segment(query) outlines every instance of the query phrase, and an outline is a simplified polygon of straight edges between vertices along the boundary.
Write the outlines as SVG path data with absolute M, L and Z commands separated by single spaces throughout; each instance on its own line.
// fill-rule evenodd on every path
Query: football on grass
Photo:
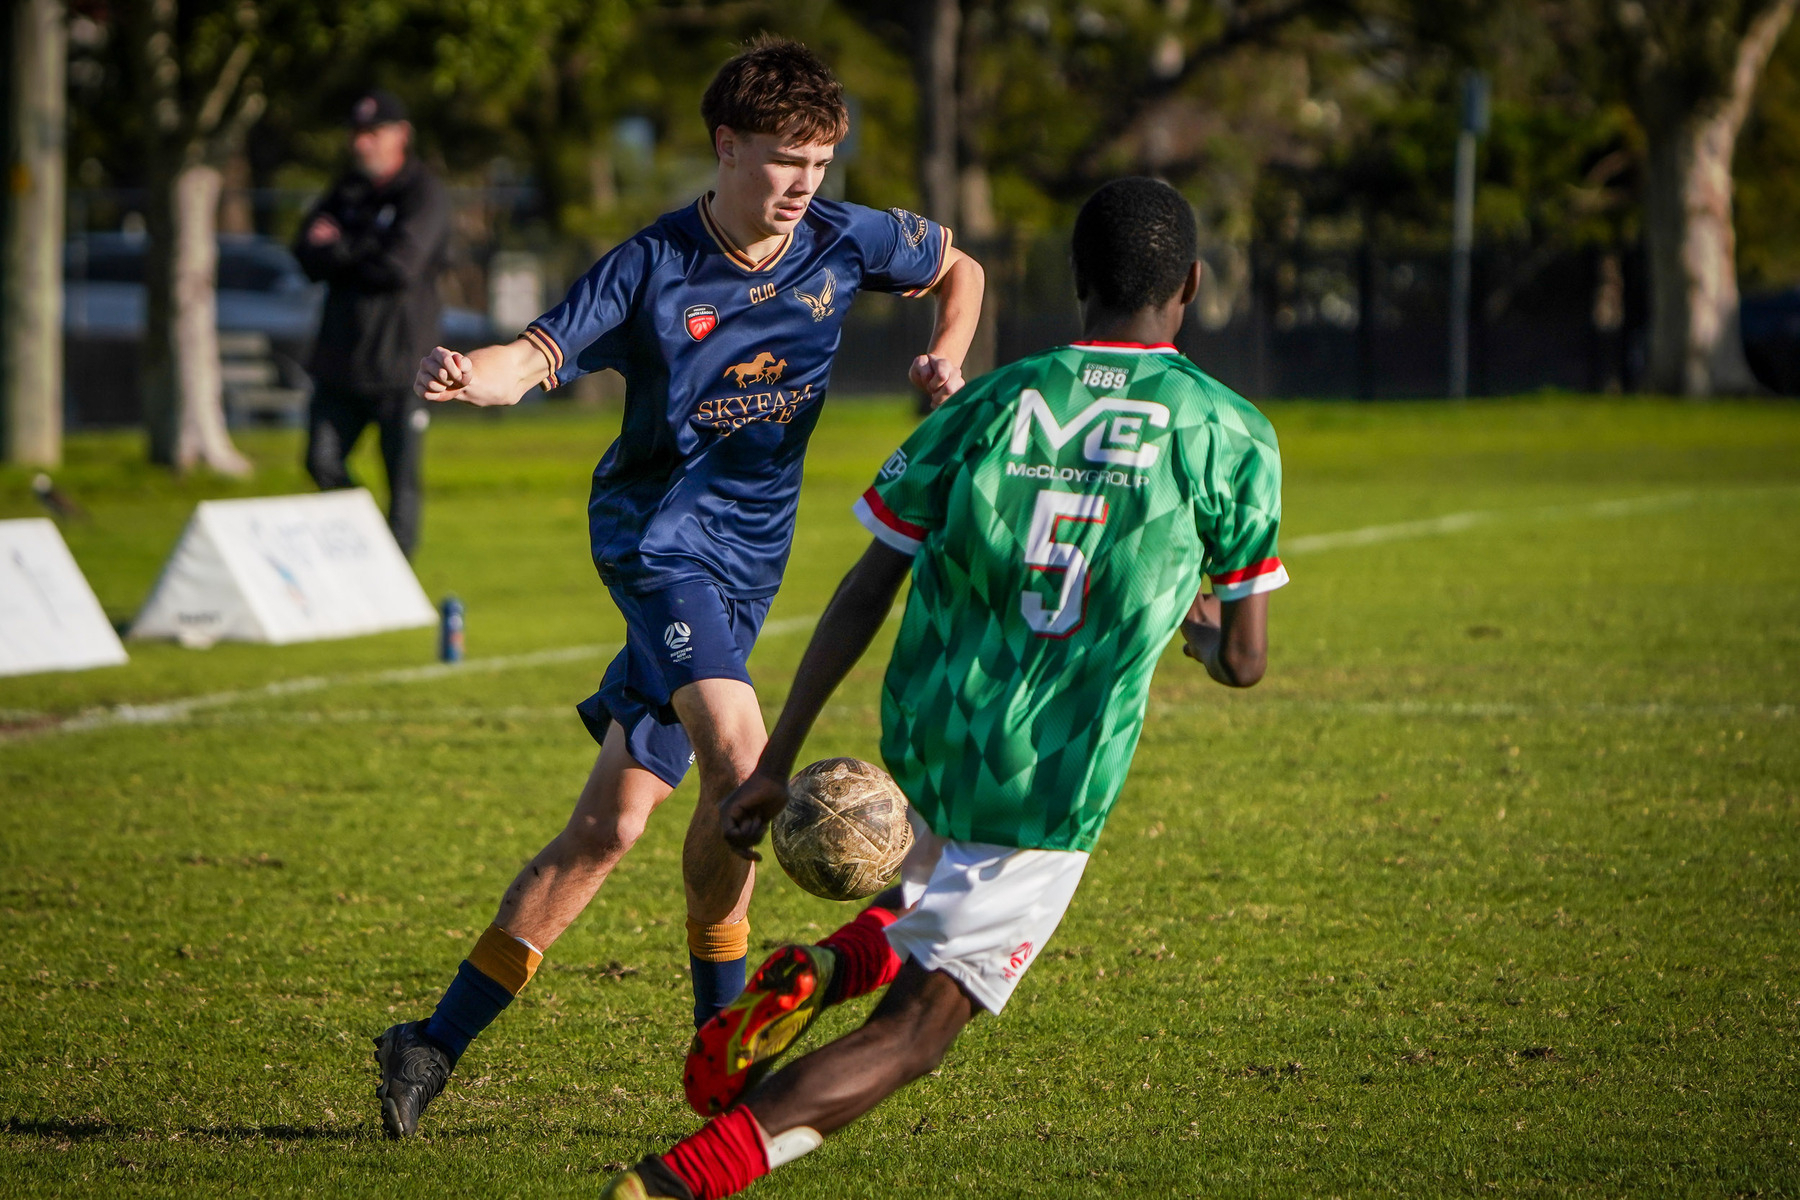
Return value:
M 814 895 L 839 901 L 865 898 L 880 892 L 894 878 L 913 841 L 905 797 L 888 773 L 873 764 L 852 758 L 836 758 L 818 761 L 802 769 L 789 783 L 789 803 L 772 822 L 771 837 L 777 860 L 797 885 Z

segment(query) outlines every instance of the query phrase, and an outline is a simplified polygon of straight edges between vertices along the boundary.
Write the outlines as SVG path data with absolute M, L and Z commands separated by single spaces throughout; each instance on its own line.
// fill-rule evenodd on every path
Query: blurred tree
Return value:
M 255 78 L 269 101 L 248 151 L 259 183 L 317 186 L 342 158 L 342 111 L 357 90 L 380 83 L 409 100 L 423 152 L 463 182 L 515 183 L 506 205 L 465 206 L 464 234 L 478 244 L 518 244 L 559 256 L 550 279 L 705 187 L 713 164 L 697 101 L 714 68 L 747 38 L 764 29 L 803 38 L 833 62 L 855 102 L 854 129 L 827 186 L 864 203 L 913 206 L 953 220 L 964 238 L 1009 237 L 1064 226 L 1094 185 L 1120 173 L 1155 173 L 1185 189 L 1211 236 L 1240 244 L 1259 238 L 1436 240 L 1447 234 L 1457 74 L 1478 65 L 1494 79 L 1494 127 L 1482 151 L 1478 228 L 1486 238 L 1526 244 L 1543 263 L 1585 244 L 1613 255 L 1644 239 L 1658 262 L 1659 319 L 1658 366 L 1703 364 L 1708 387 L 1732 387 L 1731 337 L 1714 363 L 1693 339 L 1730 320 L 1730 179 L 1720 191 L 1719 151 L 1753 106 L 1757 161 L 1737 165 L 1758 213 L 1739 248 L 1760 279 L 1800 268 L 1781 162 L 1800 162 L 1800 124 L 1772 100 L 1749 106 L 1757 72 L 1795 0 L 850 0 L 677 2 L 666 0 L 254 0 L 179 0 L 173 38 L 180 120 L 192 123 L 241 42 L 252 44 L 250 65 L 197 156 L 212 163 Z M 128 76 L 144 85 L 122 91 L 84 72 L 75 127 L 82 176 L 132 182 L 151 176 L 147 148 L 184 163 L 195 137 L 159 134 L 143 35 L 105 48 L 106 81 Z M 1800 87 L 1800 50 L 1771 69 L 1771 97 Z M 1784 259 L 1761 249 L 1784 237 L 1795 246 Z M 151 0 L 110 12 L 148 12 Z
M 8 462 L 55 466 L 61 459 L 62 419 L 61 247 L 63 243 L 66 25 L 61 0 L 14 0 L 8 6 L 0 32 L 0 58 L 8 67 L 3 88 L 6 189 L 0 201 L 0 422 L 0 448 Z
M 1734 168 L 1734 204 L 1739 266 L 1744 283 L 1752 288 L 1791 286 L 1800 281 L 1800 226 L 1793 218 L 1800 209 L 1800 36 L 1783 37 L 1764 73 L 1752 111 L 1740 137 Z
M 1652 311 L 1648 386 L 1654 390 L 1691 395 L 1756 390 L 1739 336 L 1732 170 L 1737 138 L 1748 115 L 1762 71 L 1794 15 L 1797 0 L 1620 0 L 1607 6 L 1612 42 L 1622 61 L 1630 103 L 1646 135 L 1644 225 L 1651 269 Z
M 237 149 L 265 106 L 260 80 L 250 69 L 257 50 L 259 11 L 250 1 L 139 0 L 123 9 L 127 43 L 138 51 L 135 95 L 145 115 L 145 159 L 148 188 L 145 335 L 142 358 L 144 409 L 151 461 L 185 471 L 201 465 L 228 475 L 248 475 L 253 465 L 235 448 L 226 429 L 216 317 L 217 218 L 224 158 Z

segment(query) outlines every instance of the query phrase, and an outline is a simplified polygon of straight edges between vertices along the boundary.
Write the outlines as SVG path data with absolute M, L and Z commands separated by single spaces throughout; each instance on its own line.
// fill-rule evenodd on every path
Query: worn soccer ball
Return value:
M 815 895 L 839 901 L 865 898 L 880 892 L 894 878 L 913 841 L 905 797 L 888 773 L 873 764 L 852 758 L 835 758 L 818 761 L 802 769 L 789 783 L 789 803 L 772 823 L 771 839 L 778 862 L 798 886 Z

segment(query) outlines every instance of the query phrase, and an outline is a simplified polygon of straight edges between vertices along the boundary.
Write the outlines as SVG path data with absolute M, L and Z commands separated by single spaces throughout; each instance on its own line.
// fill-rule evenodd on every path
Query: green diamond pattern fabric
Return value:
M 1275 431 L 1254 407 L 1169 348 L 1074 345 L 1031 357 L 976 380 L 920 424 L 855 507 L 859 517 L 882 542 L 915 556 L 912 589 L 884 684 L 882 752 L 888 769 L 933 831 L 948 838 L 1030 848 L 1090 851 L 1125 780 L 1140 732 L 1154 667 L 1207 575 L 1227 600 L 1278 587 L 1288 578 L 1279 561 L 1280 465 Z

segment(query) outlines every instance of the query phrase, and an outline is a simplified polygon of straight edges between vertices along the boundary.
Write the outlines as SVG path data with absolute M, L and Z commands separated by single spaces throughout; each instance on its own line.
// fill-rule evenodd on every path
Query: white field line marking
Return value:
M 1677 702 L 1649 702 L 1640 704 L 1594 703 L 1558 703 L 1542 704 L 1507 702 L 1307 700 L 1303 698 L 1265 697 L 1259 703 L 1272 707 L 1293 708 L 1361 716 L 1448 718 L 1602 716 L 1676 720 L 1737 717 L 1760 717 L 1783 721 L 1797 714 L 1793 704 Z M 1152 715 L 1168 715 L 1206 710 L 1216 713 L 1223 711 L 1218 703 L 1152 701 L 1148 708 Z
M 1261 705 L 1291 710 L 1297 708 L 1322 714 L 1437 719 L 1480 719 L 1498 717 L 1530 719 L 1582 716 L 1655 720 L 1764 719 L 1777 722 L 1794 718 L 1798 709 L 1790 704 L 1727 704 L 1654 702 L 1641 704 L 1592 703 L 1540 704 L 1508 702 L 1307 700 L 1296 698 L 1267 698 Z M 430 708 L 295 710 L 253 708 L 194 713 L 183 719 L 185 724 L 204 728 L 266 724 L 303 725 L 349 724 L 364 725 L 410 725 L 501 720 L 522 722 L 569 719 L 574 704 L 551 706 L 454 706 Z M 1148 709 L 1153 718 L 1221 711 L 1220 707 L 1202 702 L 1152 702 Z M 825 715 L 836 719 L 865 718 L 873 707 L 835 704 L 826 707 Z
M 1558 505 L 1516 510 L 1479 510 L 1448 514 L 1434 518 L 1363 527 L 1358 529 L 1300 536 L 1287 541 L 1282 547 L 1283 554 L 1303 554 L 1462 532 L 1483 525 L 1515 520 L 1546 521 L 1586 517 L 1615 518 L 1687 506 L 1700 499 L 1696 492 L 1688 491 L 1575 505 Z
M 46 733 L 73 733 L 125 725 L 156 725 L 189 721 L 202 712 L 258 701 L 357 685 L 409 684 L 607 657 L 621 649 L 620 643 L 596 643 L 471 659 L 456 664 L 440 663 L 330 676 L 309 676 L 277 681 L 256 687 L 218 692 L 169 701 L 144 704 L 123 704 L 85 712 L 59 722 L 45 720 L 43 714 L 6 710 L 3 718 L 24 727 L 0 733 L 0 741 L 15 740 Z M 818 619 L 814 614 L 768 622 L 761 633 L 766 637 L 777 637 L 814 628 Z
M 53 726 L 20 732 L 75 732 L 121 725 L 165 724 L 186 720 L 199 711 L 236 705 L 245 702 L 314 692 L 341 686 L 419 683 L 471 673 L 486 673 L 595 658 L 617 651 L 617 644 L 593 644 L 468 660 L 459 664 L 442 663 L 333 676 L 310 676 L 277 681 L 254 688 L 219 692 L 165 702 L 139 705 L 125 704 L 83 713 Z
M 6 710 L 3 719 L 23 727 L 0 732 L 0 742 L 53 733 L 70 733 L 130 724 L 165 724 L 188 720 L 197 712 L 253 701 L 355 685 L 425 682 L 462 675 L 585 660 L 617 652 L 618 644 L 591 644 L 466 660 L 459 664 L 436 664 L 335 676 L 301 677 L 249 688 L 143 705 L 124 704 L 89 711 L 62 721 L 47 720 L 43 714 Z M 1476 510 L 1437 517 L 1292 538 L 1283 548 L 1283 554 L 1302 554 L 1454 533 L 1507 520 L 1553 520 L 1585 517 L 1612 518 L 1681 507 L 1698 501 L 1699 493 L 1685 491 L 1575 505 L 1559 505 L 1517 510 Z M 769 622 L 761 633 L 766 638 L 813 629 L 819 617 L 815 614 Z M 900 610 L 898 605 L 888 619 L 896 619 Z M 1790 488 L 1754 489 L 1786 491 Z

